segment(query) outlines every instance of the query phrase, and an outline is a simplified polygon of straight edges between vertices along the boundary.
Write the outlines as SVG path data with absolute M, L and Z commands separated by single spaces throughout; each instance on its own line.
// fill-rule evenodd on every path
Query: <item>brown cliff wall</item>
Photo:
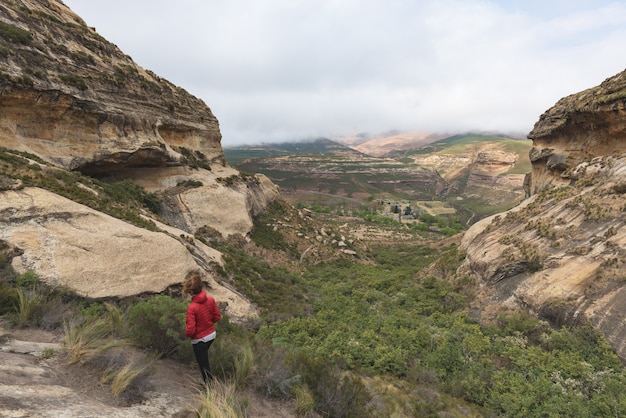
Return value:
M 527 194 L 531 195 L 551 186 L 568 185 L 571 180 L 571 170 L 583 161 L 587 161 L 597 156 L 618 155 L 626 151 L 626 72 L 622 72 L 606 80 L 598 86 L 564 98 L 542 115 L 528 136 L 534 143 L 529 155 L 533 168 L 531 176 L 527 181 Z
M 218 121 L 204 102 L 134 63 L 132 59 L 99 35 L 60 1 L 21 0 L 0 5 L 0 27 L 7 36 L 0 37 L 0 145 L 34 153 L 65 168 L 91 172 L 114 170 L 118 167 L 161 166 L 184 163 L 183 148 L 192 152 L 207 165 L 224 162 Z
M 205 270 L 209 278 L 213 275 L 211 264 L 221 259 L 220 253 L 192 237 L 199 228 L 209 227 L 225 236 L 250 233 L 254 217 L 278 197 L 278 188 L 262 175 L 242 175 L 225 162 L 218 121 L 204 102 L 134 63 L 132 59 L 99 35 L 61 2 L 56 0 L 10 0 L 0 2 L 0 147 L 36 154 L 31 164 L 53 176 L 66 170 L 74 170 L 108 181 L 127 179 L 162 197 L 161 213 L 141 213 L 155 225 L 156 231 L 147 231 L 36 187 L 21 190 L 21 172 L 8 162 L 0 172 L 0 239 L 19 250 L 12 262 L 19 274 L 32 269 L 45 283 L 68 285 L 81 294 L 98 297 L 123 296 L 147 292 L 159 292 L 169 285 L 180 282 L 189 268 Z M 215 283 L 212 289 L 219 301 L 229 303 L 228 311 L 236 318 L 255 314 L 251 303 Z M 177 202 L 166 209 L 162 208 L 168 201 Z M 179 187 L 190 180 L 194 186 Z M 106 280 L 105 286 L 92 280 Z M 88 188 L 91 193 L 98 195 L 98 190 Z

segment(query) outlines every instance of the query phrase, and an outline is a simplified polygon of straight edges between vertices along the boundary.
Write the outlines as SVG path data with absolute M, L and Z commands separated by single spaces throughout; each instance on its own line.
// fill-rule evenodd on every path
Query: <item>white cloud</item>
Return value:
M 626 8 L 623 2 L 543 0 L 428 0 L 424 1 L 400 0 L 199 0 L 175 2 L 160 0 L 65 0 L 66 4 L 137 62 L 206 101 L 220 121 L 224 145 L 352 133 L 356 131 L 488 129 L 529 131 L 540 115 L 561 97 L 595 85 L 625 68 Z

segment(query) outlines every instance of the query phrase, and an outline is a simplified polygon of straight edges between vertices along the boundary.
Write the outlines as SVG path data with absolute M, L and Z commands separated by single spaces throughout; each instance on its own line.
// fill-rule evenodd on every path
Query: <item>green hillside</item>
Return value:
M 234 147 L 226 147 L 223 149 L 226 159 L 230 165 L 235 166 L 248 159 L 267 158 L 289 155 L 361 155 L 361 153 L 343 145 L 325 138 L 318 138 L 318 139 L 307 141 L 286 142 L 253 146 L 246 145 Z

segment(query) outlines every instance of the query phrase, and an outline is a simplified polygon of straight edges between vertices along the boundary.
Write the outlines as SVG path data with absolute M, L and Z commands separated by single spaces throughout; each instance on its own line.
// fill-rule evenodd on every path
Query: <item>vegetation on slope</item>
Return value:
M 483 150 L 496 149 L 516 157 L 517 162 L 499 176 L 521 175 L 530 171 L 530 161 L 528 157 L 531 142 L 493 135 L 465 134 L 450 137 L 413 150 L 392 152 L 387 158 L 376 158 L 364 155 L 332 141 L 295 142 L 290 144 L 275 144 L 251 147 L 247 146 L 224 149 L 227 160 L 239 169 L 264 174 L 281 187 L 284 197 L 294 205 L 312 206 L 317 205 L 328 207 L 335 212 L 346 206 L 353 210 L 365 209 L 371 200 L 381 198 L 392 200 L 427 201 L 439 201 L 456 211 L 463 225 L 501 211 L 509 209 L 519 201 L 520 190 L 510 193 L 505 189 L 491 187 L 490 183 L 484 185 L 478 190 L 468 190 L 470 170 L 466 158 Z M 419 156 L 440 157 L 447 161 L 458 156 L 465 157 L 447 165 L 415 159 Z
M 453 277 L 462 256 L 454 246 L 439 250 L 405 241 L 396 245 L 372 246 L 361 261 L 342 259 L 308 266 L 301 275 L 293 273 L 290 285 L 307 295 L 306 302 L 291 311 L 291 318 L 283 318 L 288 312 L 281 310 L 281 317 L 267 315 L 254 339 L 283 349 L 305 363 L 313 360 L 338 368 L 358 386 L 364 385 L 369 398 L 368 409 L 351 416 L 426 416 L 468 408 L 477 416 L 598 416 L 620 413 L 626 405 L 626 398 L 619 389 L 626 381 L 622 364 L 601 335 L 589 324 L 566 327 L 555 327 L 524 312 L 502 308 L 486 321 L 479 322 L 467 313 L 474 288 L 464 277 Z M 427 390 L 436 391 L 436 400 L 417 395 Z M 268 313 L 276 309 L 275 303 L 261 305 Z M 264 283 L 253 280 L 250 286 L 262 288 Z M 390 382 L 398 389 L 390 393 L 387 386 Z M 264 272 L 265 280 L 273 273 L 271 268 Z M 323 414 L 324 408 L 317 402 L 315 409 Z M 320 401 L 321 392 L 313 391 L 316 401 Z
M 235 400 L 242 390 L 253 390 L 265 397 L 293 400 L 300 416 L 315 414 L 328 417 L 353 416 L 435 416 L 442 413 L 470 416 L 620 416 L 626 409 L 626 372 L 602 336 L 588 324 L 557 328 L 526 313 L 502 309 L 479 322 L 468 310 L 475 288 L 466 278 L 453 275 L 463 256 L 453 244 L 435 249 L 434 241 L 442 236 L 393 225 L 365 223 L 380 229 L 384 237 L 398 230 L 408 237 L 402 241 L 368 242 L 367 249 L 355 258 L 342 256 L 305 264 L 297 262 L 303 250 L 279 230 L 270 229 L 268 216 L 297 220 L 295 212 L 286 205 L 274 205 L 258 219 L 252 238 L 257 248 L 263 248 L 263 257 L 253 256 L 244 240 L 219 241 L 226 263 L 221 276 L 257 303 L 263 312 L 261 319 L 236 325 L 226 317 L 217 325 L 220 336 L 211 352 L 221 386 L 206 393 Z M 67 362 L 75 361 L 100 374 L 102 383 L 110 385 L 112 393 L 130 403 L 141 400 L 140 376 L 150 373 L 149 360 L 136 363 L 120 355 L 120 344 L 132 344 L 149 353 L 172 358 L 194 367 L 188 342 L 182 334 L 185 303 L 177 293 L 107 302 L 79 298 L 67 289 L 47 289 L 32 272 L 19 276 L 10 268 L 11 248 L 2 242 L 0 262 L 0 306 L 4 308 L 2 314 L 16 326 L 64 330 Z M 32 157 L 2 150 L 3 181 L 12 189 L 16 178 L 45 187 L 78 200 L 83 199 L 78 183 L 99 190 L 103 203 L 118 196 L 104 186 L 72 173 L 52 175 L 50 183 L 37 176 L 38 171 L 48 169 Z M 222 406 L 245 414 L 245 401 Z M 216 401 L 203 397 L 197 409 L 206 411 Z M 326 223 L 335 215 L 323 214 Z M 351 222 L 369 222 L 353 218 Z
M 161 203 L 159 197 L 154 193 L 147 192 L 141 187 L 128 180 L 109 183 L 85 176 L 78 172 L 62 170 L 47 163 L 35 155 L 8 149 L 0 147 L 0 191 L 17 189 L 28 186 L 42 188 L 102 212 L 144 228 L 152 230 L 156 228 L 154 224 L 140 215 L 149 210 L 153 215 L 158 213 Z

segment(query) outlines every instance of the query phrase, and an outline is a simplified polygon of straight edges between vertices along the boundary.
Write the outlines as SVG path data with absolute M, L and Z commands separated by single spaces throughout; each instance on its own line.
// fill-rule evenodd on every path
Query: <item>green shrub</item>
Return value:
M 88 89 L 88 87 L 83 78 L 73 74 L 67 74 L 63 75 L 58 76 L 63 82 L 67 84 L 75 87 L 82 91 L 84 91 Z
M 204 184 L 200 181 L 191 179 L 187 179 L 182 181 L 178 181 L 176 185 L 177 187 L 192 188 L 196 188 L 204 186 L 202 185 Z
M 195 152 L 188 148 L 184 147 L 180 147 L 176 149 L 183 155 L 182 162 L 188 165 L 189 167 L 194 169 L 203 168 L 209 171 L 211 171 L 210 163 L 202 152 L 196 150 Z M 220 177 L 216 179 L 218 182 L 222 182 L 224 179 Z M 229 176 L 229 180 L 232 177 L 237 177 L 237 175 Z M 233 184 L 228 182 L 227 184 Z
M 194 237 L 208 245 L 212 245 L 210 243 L 220 244 L 224 241 L 221 233 L 214 228 L 207 225 L 204 225 L 196 230 L 194 233 Z
M 249 416 L 246 412 L 246 406 L 237 395 L 237 391 L 235 385 L 229 382 L 222 382 L 218 380 L 212 380 L 203 390 L 199 390 L 196 396 L 196 402 L 199 406 L 195 412 L 195 416 L 199 418 L 236 418 Z
M 28 271 L 23 274 L 16 277 L 16 286 L 23 288 L 32 288 L 40 284 L 40 278 L 34 271 Z
M 158 356 L 172 357 L 184 360 L 189 360 L 193 358 L 189 341 L 184 334 L 186 310 L 186 304 L 164 295 L 157 295 L 149 300 L 137 303 L 129 308 L 128 333 L 128 338 L 138 346 L 154 350 Z
M 140 386 L 139 382 L 143 381 L 152 372 L 152 362 L 142 359 L 128 362 L 124 359 L 120 362 L 117 357 L 112 357 L 109 361 L 109 365 L 99 379 L 101 384 L 111 383 L 111 391 L 114 397 L 118 398 L 125 392 L 134 390 L 139 391 L 137 386 Z
M 118 182 L 106 184 L 103 185 L 112 200 L 118 204 L 122 203 L 131 204 L 136 201 L 154 213 L 158 213 L 161 207 L 161 201 L 155 193 L 148 192 L 142 187 L 136 184 L 130 180 L 126 179 Z
M 20 44 L 29 45 L 32 41 L 32 34 L 28 31 L 0 21 L 0 38 L 8 40 L 12 42 Z
M 323 416 L 332 417 L 350 417 L 359 418 L 372 416 L 371 396 L 359 378 L 353 375 L 344 372 L 327 359 L 311 357 L 305 354 L 300 354 L 293 359 L 305 383 L 315 398 L 315 410 Z
M 56 354 L 56 350 L 53 348 L 47 348 L 43 349 L 40 355 L 40 358 L 45 359 L 49 359 L 55 356 Z
M 18 291 L 13 287 L 0 280 L 0 315 L 16 312 L 19 301 Z
M 72 321 L 66 321 L 64 324 L 64 345 L 67 352 L 67 360 L 68 364 L 83 362 L 91 358 L 101 354 L 111 348 L 120 344 L 120 343 L 110 339 L 110 323 L 106 317 L 96 317 L 92 318 L 78 318 Z
M 40 325 L 43 317 L 43 305 L 45 300 L 45 296 L 39 287 L 35 287 L 27 289 L 19 287 L 17 289 L 18 302 L 15 313 L 12 318 L 15 325 L 19 327 L 26 327 L 31 326 L 35 327 Z
M 285 399 L 290 397 L 302 380 L 295 370 L 293 363 L 289 361 L 289 355 L 288 350 L 284 347 L 274 345 L 259 338 L 254 347 L 255 356 L 257 360 L 253 378 L 252 380 L 255 390 L 265 396 L 271 398 Z
M 249 255 L 244 251 L 230 246 L 221 246 L 220 250 L 223 254 L 225 262 L 224 268 L 229 278 L 238 290 L 243 293 L 274 318 L 286 317 L 301 314 L 307 309 L 304 296 L 304 289 L 297 279 L 297 276 L 286 269 L 277 267 L 273 268 L 263 260 Z
M 287 242 L 279 231 L 273 228 L 277 218 L 282 218 L 289 215 L 289 206 L 284 202 L 278 201 L 274 201 L 267 207 L 265 211 L 258 215 L 254 220 L 254 225 L 250 235 L 252 240 L 258 245 L 268 249 L 282 251 L 299 259 L 300 255 L 295 247 Z

